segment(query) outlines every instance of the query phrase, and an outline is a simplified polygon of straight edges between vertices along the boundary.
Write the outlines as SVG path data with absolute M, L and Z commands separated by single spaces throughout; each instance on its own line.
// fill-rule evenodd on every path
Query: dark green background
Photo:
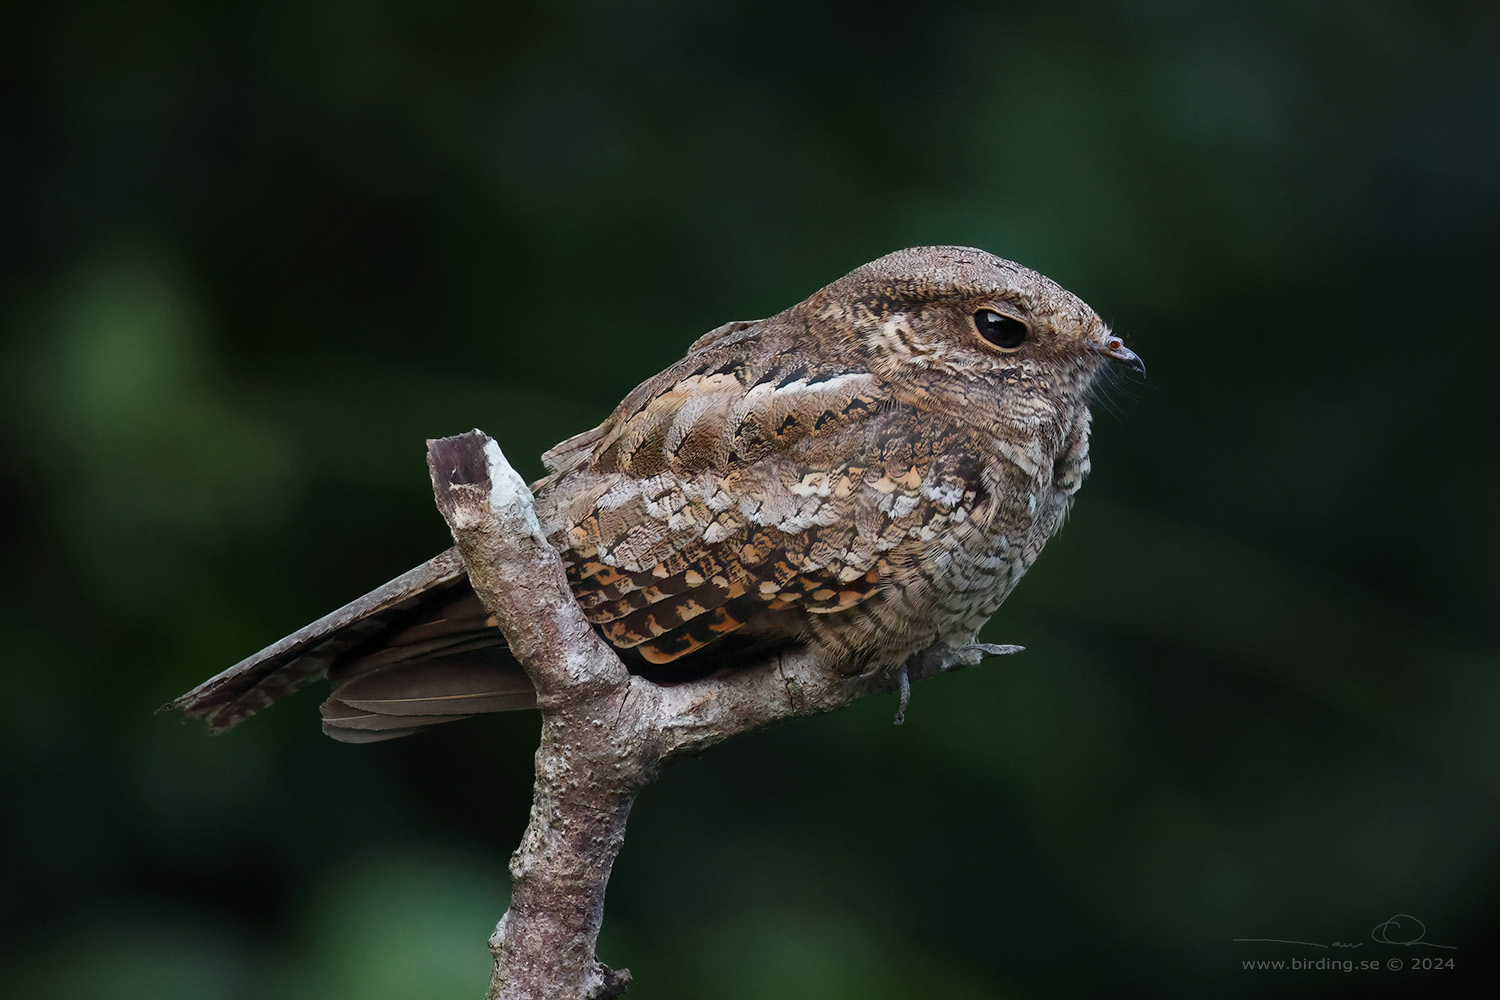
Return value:
M 282 2 L 55 4 L 4 32 L 0 208 L 7 531 L 0 750 L 5 775 L 0 992 L 13 997 L 291 998 L 480 997 L 489 965 L 483 942 L 506 905 L 505 863 L 526 818 L 536 717 L 499 717 L 381 746 L 343 747 L 319 736 L 312 690 L 220 739 L 152 711 L 171 696 L 447 545 L 426 481 L 423 440 L 482 426 L 533 476 L 543 448 L 602 419 L 621 396 L 717 323 L 773 313 L 862 262 L 908 244 L 971 243 L 1043 270 L 1093 304 L 1150 364 L 1150 380 L 1119 385 L 1098 413 L 1094 474 L 1069 525 L 984 634 L 1027 653 L 919 686 L 903 729 L 888 698 L 737 741 L 669 770 L 638 802 L 610 894 L 600 957 L 635 971 L 639 998 L 1099 996 L 1130 982 L 1161 996 L 1306 991 L 1355 995 L 1455 987 L 1466 974 L 1500 978 L 1493 947 L 1500 879 L 1500 742 L 1496 269 L 1500 254 L 1500 18 L 1493 3 L 1001 4 Z M 1457 972 L 1244 972 L 1242 959 L 1455 958 Z M 1457 952 L 1377 945 L 1370 929 L 1402 912 Z M 1243 936 L 1365 943 L 1354 952 L 1233 943 Z

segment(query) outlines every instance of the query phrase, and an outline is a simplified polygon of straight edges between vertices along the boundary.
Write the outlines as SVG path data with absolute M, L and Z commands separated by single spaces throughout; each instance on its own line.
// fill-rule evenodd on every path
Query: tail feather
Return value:
M 331 698 L 354 709 L 396 716 L 475 714 L 535 707 L 535 691 L 518 665 L 502 663 L 498 657 L 482 659 L 458 656 L 425 661 L 364 676 L 337 687 Z
M 164 706 L 207 721 L 211 731 L 221 732 L 318 678 L 330 677 L 337 685 L 325 709 L 325 728 L 339 728 L 338 738 L 356 740 L 392 738 L 420 727 L 483 712 L 532 707 L 535 698 L 523 673 L 503 648 L 504 640 L 469 587 L 461 557 L 452 549 L 244 660 Z M 452 656 L 498 646 L 481 656 Z M 422 670 L 403 670 L 400 665 L 420 663 Z M 363 708 L 343 701 L 350 694 Z M 381 734 L 356 737 L 355 733 Z
M 365 742 L 406 734 L 421 727 L 469 718 L 475 715 L 535 707 L 535 691 L 519 665 L 491 651 L 481 656 L 456 655 L 417 661 L 363 675 L 337 686 L 320 709 L 325 734 L 346 742 Z

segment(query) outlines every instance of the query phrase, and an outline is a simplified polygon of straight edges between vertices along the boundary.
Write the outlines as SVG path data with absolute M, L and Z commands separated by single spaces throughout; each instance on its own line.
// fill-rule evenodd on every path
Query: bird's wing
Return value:
M 798 641 L 828 617 L 868 603 L 921 541 L 960 524 L 978 486 L 953 428 L 893 403 L 875 375 L 813 364 L 794 349 L 767 350 L 758 323 L 736 323 L 702 337 L 688 357 L 632 392 L 603 425 L 565 441 L 543 457 L 553 474 L 533 486 L 540 518 L 564 556 L 575 592 L 587 616 L 636 668 L 671 663 L 732 632 L 747 647 Z M 212 678 L 169 704 L 221 731 L 313 680 L 327 675 L 337 687 L 323 708 L 325 732 L 344 740 L 384 739 L 435 722 L 534 704 L 534 693 L 469 586 L 460 556 L 450 550 Z
M 844 612 L 875 596 L 890 577 L 890 561 L 973 498 L 974 478 L 957 451 L 943 454 L 949 431 L 894 402 L 878 378 L 869 372 L 815 366 L 795 351 L 766 352 L 742 331 L 719 339 L 631 395 L 593 438 L 587 456 L 542 485 L 539 496 L 556 545 L 568 553 L 570 577 L 585 613 L 614 645 L 637 652 L 648 664 L 668 664 L 748 625 L 762 639 L 780 630 L 792 642 L 811 629 L 807 618 Z

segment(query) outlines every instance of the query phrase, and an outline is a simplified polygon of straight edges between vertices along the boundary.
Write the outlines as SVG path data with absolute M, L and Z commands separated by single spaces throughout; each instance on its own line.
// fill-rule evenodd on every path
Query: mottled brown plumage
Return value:
M 661 681 L 746 666 L 778 648 L 808 646 L 829 669 L 848 672 L 895 666 L 930 647 L 968 643 L 1040 553 L 1088 471 L 1089 387 L 1107 358 L 1140 370 L 1140 362 L 1086 305 L 1044 276 L 979 250 L 941 246 L 898 251 L 860 268 L 784 312 L 760 321 L 727 324 L 697 340 L 684 359 L 632 391 L 604 423 L 557 446 L 544 456 L 550 475 L 533 485 L 540 521 L 563 558 L 580 607 L 635 671 Z M 450 551 L 220 675 L 172 704 L 222 730 L 317 676 L 329 676 L 337 687 L 323 709 L 326 731 L 343 740 L 383 739 L 437 722 L 532 704 L 532 693 Z

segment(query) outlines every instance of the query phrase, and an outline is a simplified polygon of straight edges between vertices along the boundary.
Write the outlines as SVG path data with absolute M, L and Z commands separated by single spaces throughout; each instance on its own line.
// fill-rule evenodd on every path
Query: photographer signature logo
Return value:
M 1424 923 L 1410 914 L 1398 913 L 1376 925 L 1370 935 L 1372 941 L 1387 945 L 1406 947 L 1415 946 L 1448 950 L 1457 950 L 1457 946 L 1439 944 L 1425 940 L 1427 930 Z M 1349 942 L 1335 941 L 1328 944 L 1306 941 L 1270 938 L 1234 938 L 1232 942 L 1257 943 L 1271 943 L 1329 949 L 1349 949 L 1363 947 L 1365 942 Z

